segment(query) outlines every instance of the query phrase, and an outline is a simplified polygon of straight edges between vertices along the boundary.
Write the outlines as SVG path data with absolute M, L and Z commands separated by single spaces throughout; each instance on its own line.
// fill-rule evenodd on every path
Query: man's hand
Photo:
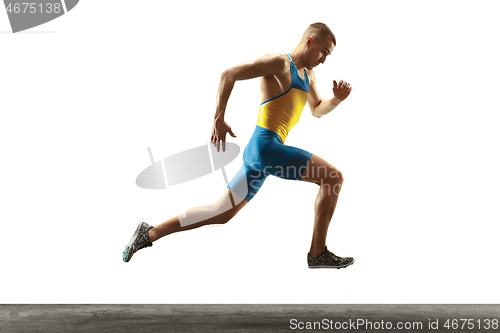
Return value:
M 312 113 L 315 117 L 319 118 L 329 113 L 335 109 L 340 103 L 348 97 L 352 89 L 349 83 L 342 80 L 340 80 L 338 84 L 334 79 L 333 84 L 333 89 L 332 89 L 334 97 L 326 100 L 322 100 L 313 80 L 310 86 L 310 91 L 308 101 Z M 314 73 L 312 70 L 309 75 L 314 79 Z
M 349 95 L 352 89 L 352 88 L 349 83 L 346 82 L 342 80 L 340 80 L 338 86 L 336 81 L 334 79 L 333 84 L 334 86 L 332 90 L 333 90 L 334 97 L 341 101 L 345 100 Z
M 213 145 L 217 148 L 217 152 L 221 151 L 220 150 L 220 142 L 222 142 L 222 146 L 223 152 L 225 151 L 226 143 L 226 134 L 229 133 L 232 137 L 236 137 L 236 136 L 232 131 L 229 125 L 221 118 L 215 118 L 214 121 L 212 131 L 211 141 Z

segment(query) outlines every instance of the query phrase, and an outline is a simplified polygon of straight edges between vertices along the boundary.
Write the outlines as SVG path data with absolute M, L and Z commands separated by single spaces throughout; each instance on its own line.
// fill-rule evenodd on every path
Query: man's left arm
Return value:
M 315 83 L 316 79 L 313 70 L 307 72 L 308 73 L 310 84 L 309 89 L 308 104 L 311 110 L 311 112 L 314 116 L 319 118 L 327 114 L 337 107 L 340 103 L 348 97 L 352 89 L 349 83 L 342 80 L 340 80 L 338 84 L 334 79 L 333 84 L 333 97 L 326 100 L 322 100 Z

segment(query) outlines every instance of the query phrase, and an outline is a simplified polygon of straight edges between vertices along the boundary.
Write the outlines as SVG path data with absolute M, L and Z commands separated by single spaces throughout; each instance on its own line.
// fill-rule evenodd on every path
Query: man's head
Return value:
M 302 36 L 300 44 L 304 47 L 305 63 L 305 67 L 310 70 L 320 64 L 325 62 L 327 56 L 330 55 L 336 45 L 336 40 L 334 35 L 328 26 L 322 23 L 314 23 L 307 27 Z

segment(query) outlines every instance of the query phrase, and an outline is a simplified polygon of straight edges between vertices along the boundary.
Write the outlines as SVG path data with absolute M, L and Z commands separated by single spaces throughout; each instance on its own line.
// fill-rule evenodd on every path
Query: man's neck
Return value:
M 297 47 L 290 51 L 289 53 L 292 58 L 292 60 L 298 70 L 304 68 L 305 68 L 305 66 L 303 60 L 303 54 L 302 50 Z

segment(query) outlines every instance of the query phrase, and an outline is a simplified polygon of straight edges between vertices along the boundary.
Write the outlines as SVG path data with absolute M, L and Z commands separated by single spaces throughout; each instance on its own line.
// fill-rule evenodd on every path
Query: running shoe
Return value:
M 338 268 L 336 269 L 344 268 L 351 265 L 355 262 L 354 258 L 350 257 L 341 257 L 337 256 L 331 252 L 325 246 L 325 251 L 319 257 L 313 258 L 309 252 L 307 257 L 309 268 Z
M 129 242 L 126 246 L 123 252 L 123 261 L 126 262 L 130 261 L 134 253 L 143 248 L 147 247 L 151 247 L 153 244 L 149 241 L 148 230 L 154 227 L 144 222 L 140 222 L 135 232 Z

